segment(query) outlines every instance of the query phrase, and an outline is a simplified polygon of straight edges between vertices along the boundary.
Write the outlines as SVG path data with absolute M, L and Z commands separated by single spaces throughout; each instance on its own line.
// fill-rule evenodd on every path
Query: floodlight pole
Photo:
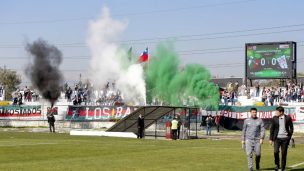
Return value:
M 293 64 L 292 68 L 293 66 L 294 72 L 293 70 L 294 74 L 295 83 L 297 86 L 297 43 L 296 42 L 292 42 L 294 49 L 293 50 L 294 58 L 292 64 Z

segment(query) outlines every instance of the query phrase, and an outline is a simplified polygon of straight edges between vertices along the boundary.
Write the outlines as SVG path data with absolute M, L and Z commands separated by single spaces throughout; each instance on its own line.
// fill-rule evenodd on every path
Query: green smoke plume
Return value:
M 173 44 L 167 43 L 166 44 L 162 43 L 157 46 L 155 54 L 149 59 L 149 64 L 147 65 L 146 72 L 147 99 L 147 103 L 150 103 L 155 100 L 160 101 L 167 105 L 174 105 L 178 106 L 186 104 L 192 106 L 197 106 L 205 108 L 212 108 L 217 109 L 218 107 L 219 98 L 218 87 L 213 84 L 214 83 L 209 82 L 211 77 L 209 72 L 206 68 L 201 65 L 197 64 L 188 64 L 183 67 L 180 63 L 179 57 L 175 51 Z

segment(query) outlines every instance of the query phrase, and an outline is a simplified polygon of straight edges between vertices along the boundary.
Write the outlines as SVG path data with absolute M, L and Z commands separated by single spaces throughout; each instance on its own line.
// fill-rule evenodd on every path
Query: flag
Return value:
M 148 61 L 148 46 L 143 53 L 141 55 L 138 60 L 139 64 L 140 63 Z
M 129 50 L 128 51 L 128 55 L 127 53 L 128 57 L 128 60 L 131 61 L 132 61 L 132 48 L 131 46 Z

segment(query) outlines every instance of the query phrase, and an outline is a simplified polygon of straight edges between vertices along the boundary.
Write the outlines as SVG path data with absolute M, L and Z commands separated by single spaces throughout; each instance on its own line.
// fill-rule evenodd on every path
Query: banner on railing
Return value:
M 0 119 L 17 119 L 24 118 L 31 119 L 40 118 L 41 116 L 41 105 L 36 105 L 38 106 L 0 106 Z
M 228 106 L 220 105 L 218 111 L 202 111 L 202 114 L 205 115 L 210 114 L 214 116 L 216 115 L 220 115 L 225 117 L 237 119 L 245 119 L 250 117 L 250 109 L 253 107 L 257 108 L 257 117 L 264 119 L 271 119 L 274 115 L 275 117 L 275 112 L 276 106 L 264 106 L 260 107 L 254 106 Z M 284 107 L 286 115 L 290 115 L 293 121 L 302 122 L 304 122 L 304 107 L 294 106 L 296 107 L 289 106 L 288 107 Z
M 118 120 L 128 115 L 137 109 L 135 107 L 125 106 L 118 106 L 120 107 L 112 106 L 68 106 L 68 109 L 66 117 L 67 120 L 103 120 L 107 121 L 112 120 Z

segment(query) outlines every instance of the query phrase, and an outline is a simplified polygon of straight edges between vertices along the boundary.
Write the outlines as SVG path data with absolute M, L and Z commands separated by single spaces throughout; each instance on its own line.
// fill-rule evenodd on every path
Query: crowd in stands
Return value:
M 79 105 L 83 104 L 86 105 L 90 103 L 91 103 L 91 92 L 88 86 L 87 85 L 77 84 L 75 85 L 74 90 L 66 84 L 64 89 L 65 93 L 65 98 L 66 98 L 68 102 L 72 102 L 74 106 L 75 105 Z
M 304 90 L 301 86 L 289 83 L 286 87 L 271 87 L 267 88 L 263 87 L 261 91 L 256 88 L 256 96 L 257 96 L 261 97 L 262 101 L 263 102 L 267 105 L 272 105 L 277 102 L 304 102 Z
M 39 100 L 39 95 L 36 91 L 32 90 L 30 90 L 26 85 L 24 89 L 18 89 L 14 92 L 13 92 L 12 96 L 13 100 L 13 105 L 21 105 L 25 103 L 23 102 L 34 102 Z
M 232 82 L 228 82 L 227 86 L 226 87 L 223 91 L 220 92 L 220 98 L 222 103 L 224 103 L 224 105 L 228 105 L 228 102 L 231 102 L 231 105 L 235 105 L 235 103 L 239 94 L 239 84 L 240 83 L 236 82 L 233 84 Z M 241 92 L 244 93 L 246 92 Z
M 123 102 L 123 98 L 120 91 L 117 89 L 114 82 L 112 83 L 108 82 L 106 86 L 100 91 L 96 91 L 95 94 L 95 95 L 97 99 L 96 103 L 100 105 L 109 105 L 109 106 L 118 104 L 122 104 Z
M 248 88 L 244 85 L 239 86 L 238 82 L 233 83 L 229 82 L 222 92 L 221 90 L 220 97 L 220 103 L 226 105 L 236 105 L 239 96 L 247 96 L 248 99 L 252 99 L 256 98 L 257 100 L 261 99 L 259 100 L 264 103 L 265 106 L 272 106 L 278 104 L 282 102 L 304 102 L 304 87 L 299 84 L 295 84 L 290 82 L 289 81 L 285 87 L 274 86 L 270 87 L 261 87 L 259 83 L 256 83 L 254 87 L 250 88 L 249 86 Z
M 115 83 L 108 82 L 102 89 L 98 90 L 93 90 L 93 88 L 87 84 L 78 83 L 72 88 L 66 84 L 63 86 L 62 93 L 67 101 L 72 103 L 74 105 L 101 105 L 110 106 L 119 104 L 123 104 L 123 99 L 121 94 L 119 90 L 116 88 Z M 12 104 L 15 105 L 21 105 L 25 103 L 26 102 L 34 102 L 39 100 L 39 95 L 36 90 L 32 90 L 26 86 L 22 89 L 18 89 L 14 92 L 12 94 Z
M 87 85 L 80 84 L 76 84 L 73 90 L 72 89 L 72 88 L 66 85 L 65 92 L 65 98 L 66 98 L 68 102 L 73 102 L 73 105 L 100 105 L 111 106 L 117 104 L 122 104 L 123 102 L 122 97 L 120 92 L 116 87 L 114 82 L 112 83 L 108 82 L 101 90 L 93 90 L 93 88 L 86 84 Z
M 243 83 L 240 87 L 238 82 L 233 83 L 229 81 L 226 86 L 220 92 L 220 104 L 227 105 L 238 105 L 240 95 L 241 96 L 247 96 L 247 99 L 254 99 L 263 102 L 265 106 L 271 106 L 276 105 L 283 102 L 304 102 L 304 87 L 299 85 L 294 84 L 289 81 L 285 87 L 274 86 L 270 87 L 261 87 L 259 83 L 256 83 L 254 87 L 246 87 Z M 119 105 L 124 104 L 123 97 L 121 93 L 116 87 L 114 82 L 108 82 L 105 86 L 99 90 L 93 90 L 92 86 L 88 84 L 83 84 L 81 83 L 75 84 L 73 88 L 67 84 L 65 84 L 62 90 L 66 100 L 74 105 L 99 105 L 108 106 Z M 20 105 L 25 103 L 23 102 L 34 102 L 39 100 L 39 95 L 36 90 L 31 90 L 26 86 L 22 89 L 17 89 L 13 94 L 13 105 Z M 164 105 L 156 99 L 151 103 L 154 105 Z

